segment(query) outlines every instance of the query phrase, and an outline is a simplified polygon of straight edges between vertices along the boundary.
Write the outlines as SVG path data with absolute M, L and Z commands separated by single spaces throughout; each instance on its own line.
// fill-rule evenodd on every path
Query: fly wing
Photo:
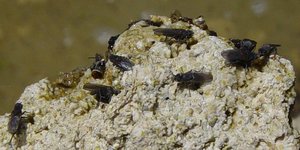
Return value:
M 249 39 L 243 39 L 240 43 L 240 48 L 248 51 L 253 51 L 256 46 L 257 42 L 253 40 Z
M 128 59 L 124 59 L 123 61 L 119 63 L 119 68 L 124 71 L 128 71 L 133 69 L 131 68 L 135 65 Z
M 99 90 L 102 86 L 97 84 L 88 83 L 84 85 L 83 88 L 84 89 L 90 91 L 91 95 L 97 94 Z
M 21 118 L 18 116 L 12 116 L 10 120 L 9 121 L 8 126 L 8 130 L 11 134 L 15 134 L 18 130 Z
M 200 72 L 196 72 L 194 75 L 195 79 L 194 80 L 198 82 L 200 85 L 200 86 L 204 84 L 204 83 L 208 83 L 212 81 L 213 79 L 213 77 L 211 73 Z
M 92 91 L 98 88 L 99 86 L 100 85 L 89 83 L 88 83 L 84 85 L 83 88 L 84 89 L 90 91 Z
M 229 39 L 234 45 L 236 48 L 240 48 L 241 46 L 241 40 L 239 39 Z
M 132 68 L 134 65 L 134 63 L 129 60 L 129 59 L 125 57 L 112 54 L 109 56 L 109 60 L 113 63 L 113 65 L 117 67 L 121 70 L 123 71 L 127 71 L 132 70 Z
M 239 49 L 231 49 L 233 50 L 229 50 L 223 51 L 221 53 L 222 57 L 229 63 L 235 65 L 237 64 L 242 60 L 243 56 Z

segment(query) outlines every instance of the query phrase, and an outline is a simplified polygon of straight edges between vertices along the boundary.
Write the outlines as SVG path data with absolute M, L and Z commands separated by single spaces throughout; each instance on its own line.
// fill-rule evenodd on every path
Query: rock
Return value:
M 173 22 L 168 17 L 158 16 L 151 16 L 151 22 L 142 20 L 133 24 L 117 38 L 110 53 L 128 58 L 134 65 L 131 70 L 125 71 L 118 68 L 109 61 L 106 64 L 106 71 L 103 79 L 93 79 L 90 69 L 84 70 L 71 87 L 61 87 L 46 79 L 40 81 L 27 87 L 19 100 L 23 105 L 24 117 L 29 114 L 33 117 L 34 123 L 26 122 L 23 130 L 25 134 L 21 134 L 15 137 L 10 146 L 9 141 L 12 135 L 7 131 L 7 124 L 9 120 L 9 113 L 0 117 L 0 145 L 2 149 L 7 149 L 12 146 L 24 149 L 230 149 L 299 149 L 299 134 L 292 126 L 288 117 L 290 108 L 294 102 L 295 94 L 294 88 L 295 74 L 291 62 L 277 55 L 272 55 L 267 64 L 259 70 L 253 67 L 245 69 L 226 64 L 225 59 L 221 56 L 221 52 L 233 48 L 229 41 L 221 37 L 209 36 L 207 31 L 200 28 L 204 20 L 199 18 L 192 21 L 187 18 Z M 180 88 L 174 79 L 174 75 L 191 71 L 211 73 L 213 79 L 196 89 Z M 97 101 L 83 86 L 88 83 L 107 85 L 115 88 L 121 92 L 113 96 L 108 104 Z M 155 34 L 152 30 L 157 28 L 177 28 L 193 31 L 192 37 L 181 37 L 177 39 Z M 154 22 L 161 22 L 160 27 L 154 26 Z

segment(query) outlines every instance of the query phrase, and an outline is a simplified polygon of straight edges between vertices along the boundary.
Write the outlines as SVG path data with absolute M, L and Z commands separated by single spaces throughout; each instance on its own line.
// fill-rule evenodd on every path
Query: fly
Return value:
M 111 36 L 108 42 L 108 49 L 111 50 L 112 50 L 114 46 L 116 41 L 120 35 L 121 34 L 117 34 L 119 35 Z
M 269 57 L 272 53 L 277 54 L 277 47 L 278 47 L 282 46 L 278 44 L 265 44 L 260 48 L 258 49 L 258 53 L 259 57 L 263 56 L 264 57 Z
M 121 92 L 117 90 L 110 86 L 108 86 L 97 84 L 88 83 L 83 86 L 83 89 L 90 91 L 90 94 L 95 96 L 96 100 L 99 102 L 107 103 L 107 105 L 110 101 L 112 96 L 115 95 L 119 94 Z
M 132 70 L 132 68 L 134 65 L 134 63 L 129 60 L 129 59 L 125 57 L 112 54 L 110 54 L 109 59 L 113 64 L 115 66 L 121 70 L 122 71 L 127 71 Z
M 248 68 L 257 57 L 257 54 L 253 51 L 256 46 L 256 42 L 252 40 L 248 39 L 238 40 L 240 39 L 231 39 L 231 42 L 235 45 L 236 49 L 228 50 L 222 52 L 221 54 L 224 59 L 231 65 L 237 66 L 241 66 L 245 68 Z
M 184 41 L 189 39 L 193 36 L 194 32 L 190 30 L 181 29 L 165 28 L 156 28 L 158 29 L 153 29 L 154 33 L 154 34 L 159 35 L 164 35 L 164 36 L 173 38 L 178 41 Z
M 95 54 L 95 57 L 91 57 L 91 58 L 95 58 L 95 60 L 91 67 L 90 68 L 92 71 L 92 75 L 94 79 L 96 79 L 103 78 L 105 71 L 106 67 L 105 64 L 106 66 L 106 61 L 102 58 L 100 54 Z
M 174 76 L 174 80 L 178 82 L 179 83 L 179 87 L 187 88 L 192 90 L 196 90 L 205 83 L 211 82 L 213 80 L 213 76 L 209 73 L 205 73 L 191 70 L 185 73 L 181 73 L 177 74 Z
M 19 134 L 21 129 L 22 121 L 22 114 L 23 116 L 24 112 L 22 112 L 23 105 L 20 103 L 16 103 L 12 112 L 11 113 L 10 118 L 8 124 L 8 132 L 12 134 L 12 136 L 9 142 L 10 146 L 12 141 L 12 140 L 15 135 L 15 134 Z

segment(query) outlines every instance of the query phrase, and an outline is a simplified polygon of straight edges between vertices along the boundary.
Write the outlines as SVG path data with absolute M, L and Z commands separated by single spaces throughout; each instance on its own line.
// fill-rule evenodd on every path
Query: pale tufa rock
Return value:
M 22 149 L 231 149 L 299 149 L 299 134 L 289 123 L 288 115 L 295 98 L 294 86 L 295 74 L 291 62 L 277 55 L 271 58 L 266 66 L 260 71 L 251 67 L 247 70 L 226 65 L 224 58 L 221 56 L 221 52 L 228 49 L 232 49 L 232 45 L 224 38 L 208 35 L 206 30 L 202 30 L 199 26 L 182 21 L 172 22 L 170 18 L 161 16 L 151 16 L 152 21 L 162 21 L 161 28 L 178 28 L 192 30 L 194 33 L 192 39 L 198 41 L 188 48 L 188 44 L 179 42 L 168 43 L 164 36 L 155 35 L 153 31 L 157 26 L 147 26 L 144 21 L 139 21 L 121 34 L 116 41 L 112 53 L 129 58 L 135 65 L 132 70 L 122 72 L 109 61 L 106 65 L 105 79 L 92 79 L 90 69 L 85 71 L 78 84 L 73 88 L 59 89 L 46 79 L 27 87 L 20 98 L 23 105 L 23 110 L 34 115 L 34 124 L 27 123 L 26 138 L 21 141 L 19 137 L 13 139 L 12 146 Z M 174 79 L 175 74 L 187 72 L 191 70 L 211 73 L 213 77 L 212 81 L 203 85 L 197 90 L 180 89 Z M 109 104 L 98 103 L 82 86 L 87 83 L 94 83 L 108 85 L 120 89 L 121 93 L 113 96 Z M 11 147 L 8 143 L 11 135 L 7 130 L 7 125 L 9 118 L 9 113 L 0 117 L 0 146 L 2 150 Z

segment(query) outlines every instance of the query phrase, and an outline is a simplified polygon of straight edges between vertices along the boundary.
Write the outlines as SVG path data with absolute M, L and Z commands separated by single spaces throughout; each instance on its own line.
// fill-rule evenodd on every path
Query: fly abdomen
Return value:
M 19 116 L 11 116 L 11 117 L 8 124 L 8 129 L 9 133 L 14 134 L 16 134 L 19 128 L 20 123 L 21 119 L 21 117 Z

